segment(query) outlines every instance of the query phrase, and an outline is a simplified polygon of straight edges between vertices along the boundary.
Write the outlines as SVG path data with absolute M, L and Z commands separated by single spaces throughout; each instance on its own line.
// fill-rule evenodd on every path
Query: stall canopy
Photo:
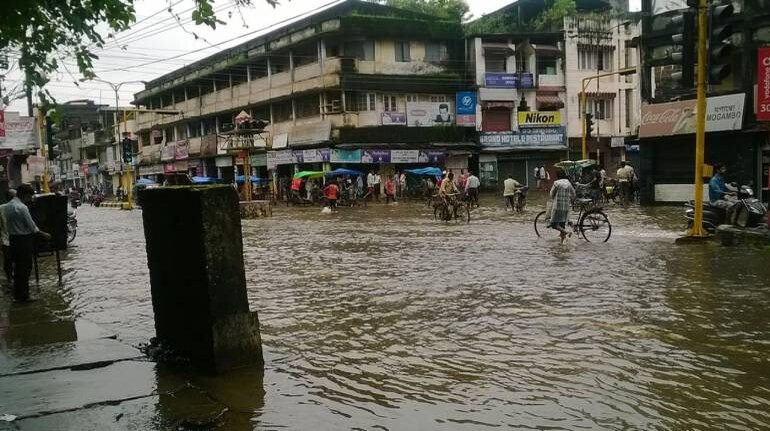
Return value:
M 361 176 L 364 174 L 361 172 L 356 170 L 343 168 L 339 168 L 326 173 L 326 176 L 330 177 L 343 176 L 349 176 L 354 177 Z
M 195 176 L 191 178 L 191 180 L 193 184 L 215 184 L 220 183 L 223 181 L 221 179 L 212 177 L 199 176 Z
M 324 176 L 324 172 L 322 171 L 301 171 L 294 174 L 293 178 L 320 178 Z
M 430 167 L 425 168 L 411 169 L 404 169 L 409 174 L 419 176 L 442 176 L 443 174 L 441 168 Z
M 266 183 L 269 181 L 265 178 L 263 178 L 254 176 L 250 176 L 250 179 L 251 183 L 256 184 L 261 184 Z M 235 179 L 237 184 L 241 184 L 244 183 L 244 175 L 239 175 L 235 177 Z

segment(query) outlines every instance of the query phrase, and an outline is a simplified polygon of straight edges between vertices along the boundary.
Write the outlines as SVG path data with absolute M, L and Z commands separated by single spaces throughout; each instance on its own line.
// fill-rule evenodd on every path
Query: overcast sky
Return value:
M 228 24 L 215 30 L 189 23 L 193 0 L 137 0 L 135 4 L 137 22 L 128 30 L 118 34 L 115 39 L 108 39 L 105 48 L 94 51 L 101 57 L 95 62 L 95 70 L 100 79 L 116 83 L 127 81 L 147 81 L 228 47 L 238 44 L 279 27 L 287 20 L 310 13 L 335 3 L 330 0 L 282 0 L 278 7 L 273 8 L 260 0 L 253 0 L 254 5 L 249 8 L 235 9 L 233 0 L 217 0 L 215 6 L 216 14 Z M 77 87 L 73 82 L 80 78 L 73 60 L 64 59 L 65 67 L 61 67 L 46 87 L 59 102 L 80 99 L 92 99 L 105 104 L 114 105 L 114 93 L 107 84 L 93 81 L 82 83 Z M 479 17 L 512 2 L 512 0 L 468 0 L 473 17 Z M 120 104 L 126 106 L 133 98 L 133 94 L 144 87 L 141 83 L 126 83 L 120 90 Z M 3 86 L 10 92 L 21 87 L 21 76 L 16 66 L 10 71 Z M 9 110 L 26 113 L 26 102 L 18 99 L 10 105 Z M 639 0 L 631 0 L 632 10 L 638 9 Z M 11 64 L 17 59 L 11 54 Z M 174 15 L 178 15 L 182 22 L 177 21 Z M 167 11 L 170 6 L 174 14 Z

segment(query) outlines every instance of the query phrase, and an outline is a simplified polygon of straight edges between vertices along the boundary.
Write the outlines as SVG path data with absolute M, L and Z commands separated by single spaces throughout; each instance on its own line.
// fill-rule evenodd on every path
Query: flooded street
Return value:
M 681 208 L 607 209 L 614 228 L 609 243 L 588 243 L 574 236 L 563 246 L 555 233 L 547 239 L 537 239 L 531 221 L 543 205 L 533 201 L 523 216 L 505 212 L 500 201 L 490 197 L 473 213 L 470 225 L 434 222 L 431 210 L 420 204 L 376 205 L 325 215 L 316 208 L 276 208 L 273 218 L 243 221 L 244 244 L 250 307 L 259 312 L 266 364 L 264 376 L 201 378 L 200 386 L 214 387 L 237 403 L 227 429 L 339 430 L 344 429 L 418 430 L 483 429 L 770 429 L 770 268 L 767 250 L 721 247 L 715 243 L 691 246 L 673 245 L 683 226 Z M 80 227 L 75 245 L 64 259 L 64 285 L 57 288 L 50 258 L 42 268 L 41 288 L 32 293 L 67 316 L 92 322 L 117 334 L 118 340 L 135 346 L 155 335 L 140 211 L 82 208 L 78 213 Z M 157 387 L 174 387 L 182 377 L 159 368 L 154 371 Z M 143 414 L 156 418 L 185 407 L 159 403 Z

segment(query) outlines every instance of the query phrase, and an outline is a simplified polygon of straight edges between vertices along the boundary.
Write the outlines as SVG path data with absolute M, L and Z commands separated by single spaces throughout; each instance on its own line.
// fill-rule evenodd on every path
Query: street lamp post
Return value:
M 104 83 L 111 87 L 115 94 L 115 109 L 114 116 L 115 138 L 116 145 L 121 144 L 121 136 L 118 118 L 119 104 L 119 91 L 122 86 L 126 84 L 145 84 L 147 81 L 125 81 L 116 83 L 96 78 L 92 80 Z M 129 165 L 126 171 L 122 167 L 127 164 L 123 158 L 123 151 L 119 151 L 119 160 L 121 164 L 121 182 L 128 197 L 128 201 L 124 207 L 124 209 L 133 209 L 132 200 L 131 180 L 130 179 L 131 169 Z M 124 114 L 124 132 L 127 132 L 126 116 Z

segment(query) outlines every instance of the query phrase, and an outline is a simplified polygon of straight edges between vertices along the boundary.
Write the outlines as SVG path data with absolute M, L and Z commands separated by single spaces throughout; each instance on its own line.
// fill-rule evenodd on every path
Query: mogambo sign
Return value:
M 518 113 L 518 121 L 519 127 L 548 127 L 561 126 L 561 115 L 559 111 L 523 111 Z

